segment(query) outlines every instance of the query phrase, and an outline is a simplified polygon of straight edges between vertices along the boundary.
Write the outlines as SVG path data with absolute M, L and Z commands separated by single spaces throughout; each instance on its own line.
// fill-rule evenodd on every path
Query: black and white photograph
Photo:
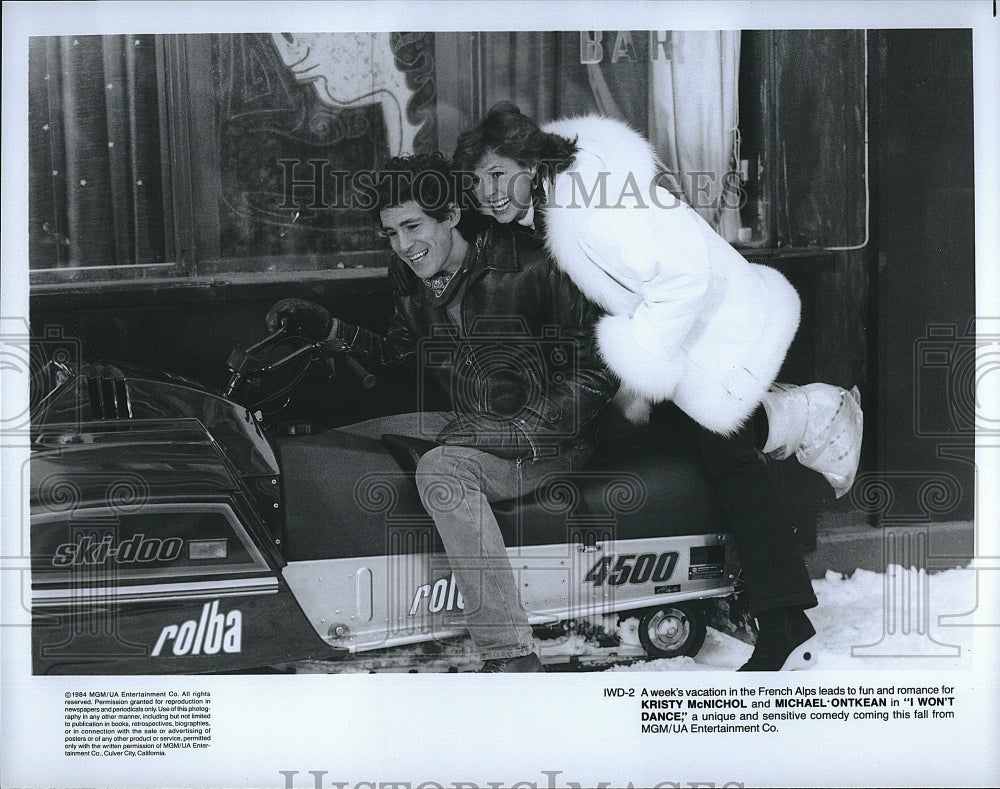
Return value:
M 1000 786 L 1000 532 L 997 528 L 1000 398 L 1000 95 L 1000 25 L 994 2 L 387 2 L 4 3 L 2 386 L 2 785 L 6 787 L 380 787 Z

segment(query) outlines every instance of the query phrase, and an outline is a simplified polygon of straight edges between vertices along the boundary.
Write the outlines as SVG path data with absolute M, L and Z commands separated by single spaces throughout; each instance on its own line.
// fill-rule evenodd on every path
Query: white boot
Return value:
M 856 386 L 850 391 L 829 384 L 813 383 L 802 387 L 777 383 L 764 395 L 763 404 L 768 417 L 769 429 L 768 438 L 763 451 L 779 459 L 785 459 L 794 453 L 801 464 L 822 474 L 832 486 L 837 498 L 848 492 L 853 484 L 859 462 L 862 441 L 863 419 L 859 391 Z

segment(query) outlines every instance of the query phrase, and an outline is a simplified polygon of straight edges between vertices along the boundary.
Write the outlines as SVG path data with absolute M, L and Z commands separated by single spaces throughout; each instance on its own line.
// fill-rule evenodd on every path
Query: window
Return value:
M 435 97 L 433 34 L 304 33 L 188 35 L 179 54 L 189 78 L 186 85 L 191 117 L 192 200 L 198 271 L 310 270 L 382 264 L 387 246 L 356 199 L 357 193 L 349 173 L 374 168 L 396 153 L 437 149 Z
M 433 34 L 274 34 L 162 36 L 88 36 L 33 39 L 30 46 L 29 263 L 33 282 L 215 273 L 222 271 L 297 271 L 380 265 L 387 247 L 361 209 L 354 208 L 346 173 L 376 166 L 393 153 L 437 148 Z
M 161 78 L 163 53 L 155 37 L 148 35 L 33 38 L 29 45 L 29 263 L 31 272 L 73 271 L 78 273 L 113 268 L 161 269 L 175 257 L 169 230 L 172 225 Z
M 688 178 L 683 152 L 674 151 L 681 124 L 672 125 L 706 83 L 722 85 L 723 99 L 709 172 L 716 184 L 738 171 L 741 206 L 727 217 L 726 237 L 746 247 L 817 246 L 848 243 L 864 234 L 863 124 L 864 40 L 861 31 L 751 31 L 709 34 L 633 31 L 577 32 L 225 34 L 85 36 L 32 39 L 30 46 L 29 139 L 30 269 L 33 282 L 110 278 L 215 275 L 221 272 L 285 273 L 382 266 L 388 246 L 355 200 L 356 188 L 346 174 L 375 168 L 396 152 L 452 151 L 458 134 L 500 99 L 510 99 L 539 120 L 596 111 L 617 116 L 655 139 L 671 169 Z M 685 48 L 685 36 L 704 35 L 722 63 L 718 80 L 681 73 L 684 62 L 705 47 Z M 814 66 L 806 74 L 799 64 L 807 54 Z M 664 91 L 652 85 L 658 78 L 674 85 Z M 695 177 L 702 142 L 695 141 Z

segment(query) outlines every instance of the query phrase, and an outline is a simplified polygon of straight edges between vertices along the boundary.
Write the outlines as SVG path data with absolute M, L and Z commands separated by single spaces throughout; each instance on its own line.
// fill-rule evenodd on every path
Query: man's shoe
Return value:
M 777 383 L 765 394 L 762 403 L 768 418 L 768 438 L 762 452 L 780 460 L 794 454 L 801 464 L 822 474 L 833 487 L 837 498 L 848 492 L 853 484 L 860 459 L 863 425 L 863 414 L 857 386 L 850 390 L 824 383 L 813 383 L 801 387 Z
M 758 635 L 754 650 L 750 658 L 738 671 L 780 671 L 803 670 L 811 668 L 817 663 L 818 656 L 817 652 L 818 642 L 814 628 L 805 613 L 799 608 L 782 608 L 760 613 L 758 619 Z
M 545 672 L 538 655 L 533 652 L 526 655 L 512 658 L 498 658 L 486 660 L 478 673 L 518 673 Z

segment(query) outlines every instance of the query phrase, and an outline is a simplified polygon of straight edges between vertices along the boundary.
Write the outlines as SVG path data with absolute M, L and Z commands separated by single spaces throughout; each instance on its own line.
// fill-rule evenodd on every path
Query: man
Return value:
M 276 304 L 267 316 L 270 327 L 289 315 L 318 337 L 334 337 L 383 364 L 401 363 L 431 346 L 440 351 L 426 367 L 450 398 L 452 411 L 385 417 L 342 429 L 377 438 L 389 433 L 433 439 L 434 445 L 417 463 L 416 481 L 423 505 L 434 520 L 464 600 L 465 620 L 488 672 L 542 671 L 504 542 L 490 503 L 533 491 L 547 474 L 580 468 L 591 456 L 596 438 L 595 420 L 619 386 L 598 356 L 591 328 L 600 316 L 529 233 L 488 221 L 472 231 L 464 229 L 452 173 L 441 155 L 395 158 L 375 177 L 379 223 L 395 255 L 388 265 L 395 311 L 384 336 L 333 318 L 320 306 L 292 298 Z

